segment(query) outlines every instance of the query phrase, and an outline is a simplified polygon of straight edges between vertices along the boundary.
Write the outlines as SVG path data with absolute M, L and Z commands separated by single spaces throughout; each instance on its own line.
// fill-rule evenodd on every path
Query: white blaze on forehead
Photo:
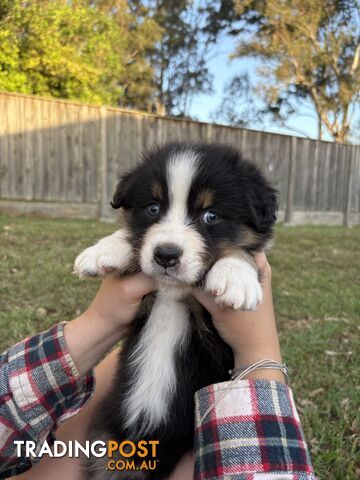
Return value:
M 199 156 L 196 151 L 187 150 L 182 152 L 174 153 L 169 159 L 167 167 L 167 179 L 169 202 L 169 207 L 163 219 L 153 224 L 146 232 L 140 254 L 140 262 L 142 270 L 149 275 L 158 275 L 164 273 L 164 269 L 155 263 L 153 257 L 155 248 L 165 243 L 172 243 L 182 250 L 180 263 L 169 275 L 184 283 L 192 283 L 197 280 L 204 267 L 202 256 L 206 247 L 202 237 L 188 218 L 187 209 L 188 197 L 192 183 L 197 173 Z
M 169 161 L 167 171 L 169 198 L 170 202 L 169 210 L 164 220 L 164 223 L 185 223 L 187 215 L 187 201 L 191 185 L 196 173 L 198 160 L 196 152 L 189 150 L 174 155 Z

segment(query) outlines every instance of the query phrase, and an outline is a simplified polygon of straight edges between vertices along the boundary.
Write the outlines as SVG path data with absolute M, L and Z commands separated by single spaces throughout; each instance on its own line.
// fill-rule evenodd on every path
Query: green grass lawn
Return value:
M 318 478 L 322 480 L 338 479 L 345 480 L 360 478 L 359 456 L 360 442 L 360 420 L 359 416 L 360 394 L 359 342 L 360 294 L 360 228 L 347 229 L 339 227 L 277 227 L 276 243 L 271 256 L 275 304 L 284 356 L 291 370 L 291 380 Z M 23 338 L 61 320 L 69 320 L 79 314 L 89 303 L 99 285 L 98 280 L 80 281 L 71 274 L 73 260 L 82 249 L 115 229 L 114 225 L 91 221 L 0 216 L 0 351 Z

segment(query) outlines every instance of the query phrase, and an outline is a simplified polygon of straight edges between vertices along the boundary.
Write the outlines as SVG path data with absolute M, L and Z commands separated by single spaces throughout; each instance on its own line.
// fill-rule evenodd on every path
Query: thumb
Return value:
M 135 299 L 140 299 L 144 296 L 156 290 L 157 286 L 155 280 L 143 273 L 138 273 L 133 276 L 129 277 L 126 282 L 127 290 L 130 296 Z
M 204 291 L 199 288 L 195 288 L 192 292 L 193 296 L 208 310 L 208 312 L 212 314 L 213 311 L 218 307 L 215 302 L 213 297 L 211 294 Z

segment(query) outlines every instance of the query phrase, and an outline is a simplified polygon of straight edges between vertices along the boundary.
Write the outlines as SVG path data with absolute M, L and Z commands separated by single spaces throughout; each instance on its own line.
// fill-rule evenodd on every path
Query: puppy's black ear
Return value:
M 278 207 L 276 190 L 271 187 L 266 181 L 261 185 L 257 185 L 249 194 L 249 206 L 252 213 L 254 226 L 258 232 L 265 232 L 270 229 L 275 224 Z
M 129 191 L 133 184 L 134 180 L 134 171 L 129 173 L 125 174 L 117 185 L 112 201 L 109 202 L 113 209 L 118 209 L 127 205 L 127 199 Z

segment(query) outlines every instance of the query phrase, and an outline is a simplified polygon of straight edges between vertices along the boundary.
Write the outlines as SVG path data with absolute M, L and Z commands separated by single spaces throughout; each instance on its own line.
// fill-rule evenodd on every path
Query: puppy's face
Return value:
M 115 193 L 112 204 L 114 208 L 124 207 L 125 217 L 142 270 L 149 275 L 159 277 L 171 283 L 193 284 L 202 278 L 216 260 L 224 256 L 230 256 L 240 249 L 254 249 L 262 247 L 271 237 L 273 224 L 275 220 L 276 200 L 274 191 L 268 184 L 257 168 L 241 158 L 238 152 L 224 146 L 171 144 L 164 147 L 151 151 L 140 165 L 121 180 Z

